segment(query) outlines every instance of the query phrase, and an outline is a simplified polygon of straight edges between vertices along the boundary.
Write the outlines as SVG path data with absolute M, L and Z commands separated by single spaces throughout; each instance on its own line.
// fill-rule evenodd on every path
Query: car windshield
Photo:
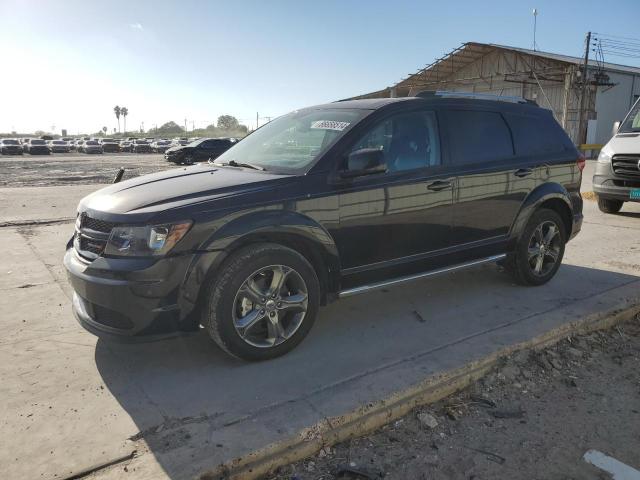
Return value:
M 625 133 L 640 132 L 640 97 L 638 99 L 620 127 L 618 133 Z
M 97 145 L 100 144 L 96 141 L 88 141 L 87 140 L 86 145 Z
M 32 140 L 29 142 L 33 145 L 44 145 L 46 144 L 45 140 Z
M 65 145 L 66 142 L 58 140 L 51 142 L 56 145 Z
M 321 108 L 323 109 L 307 109 L 293 112 L 278 118 L 262 127 L 236 144 L 216 159 L 216 163 L 226 163 L 233 161 L 261 166 L 268 170 L 279 170 L 289 173 L 296 173 L 308 170 L 318 157 L 344 135 L 346 131 L 371 111 L 366 110 Z
M 5 140 L 4 140 L 1 142 L 5 145 L 18 145 L 19 143 L 17 140 L 9 139 Z

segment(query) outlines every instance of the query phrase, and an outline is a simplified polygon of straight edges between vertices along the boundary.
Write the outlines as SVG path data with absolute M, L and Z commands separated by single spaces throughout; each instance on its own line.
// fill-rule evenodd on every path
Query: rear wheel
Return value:
M 305 258 L 294 250 L 275 244 L 259 244 L 247 247 L 232 255 L 219 272 L 209 283 L 204 291 L 206 296 L 206 305 L 201 322 L 217 345 L 229 354 L 250 361 L 264 360 L 280 356 L 295 348 L 305 337 L 314 323 L 319 304 L 320 289 L 317 276 L 313 268 Z
M 611 214 L 618 213 L 621 209 L 624 202 L 620 200 L 601 198 L 603 197 L 598 197 L 598 206 L 601 211 L 605 213 Z
M 525 285 L 538 286 L 546 283 L 555 275 L 561 264 L 565 249 L 566 235 L 562 219 L 554 210 L 542 209 L 534 213 L 527 224 L 517 244 L 515 253 L 509 256 L 505 265 L 518 283 Z

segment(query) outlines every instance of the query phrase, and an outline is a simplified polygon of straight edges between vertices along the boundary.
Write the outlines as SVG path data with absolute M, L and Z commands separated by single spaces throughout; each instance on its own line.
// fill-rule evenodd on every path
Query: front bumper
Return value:
M 640 178 L 635 178 L 623 177 L 615 174 L 612 170 L 610 163 L 597 162 L 596 169 L 593 179 L 593 190 L 598 196 L 606 199 L 619 200 L 627 202 L 639 202 L 640 200 L 630 198 L 630 192 L 631 190 L 640 188 Z
M 31 147 L 27 150 L 29 154 L 34 155 L 40 154 L 47 155 L 51 153 L 50 149 L 47 147 L 42 147 L 34 148 L 36 147 Z
M 120 341 L 146 341 L 196 329 L 198 325 L 189 314 L 193 311 L 195 304 L 182 291 L 181 286 L 191 260 L 190 255 L 155 259 L 117 259 L 100 257 L 93 261 L 84 260 L 72 247 L 67 249 L 63 262 L 71 285 L 74 291 L 73 312 L 80 324 L 88 331 L 102 338 Z
M 23 149 L 21 148 L 11 148 L 5 147 L 1 149 L 1 153 L 7 155 L 19 155 L 23 154 Z

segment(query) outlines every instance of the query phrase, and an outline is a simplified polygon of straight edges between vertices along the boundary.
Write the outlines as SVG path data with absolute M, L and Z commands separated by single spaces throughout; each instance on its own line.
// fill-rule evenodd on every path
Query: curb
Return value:
M 462 367 L 430 377 L 410 388 L 395 394 L 387 399 L 360 407 L 344 415 L 328 418 L 300 432 L 295 436 L 233 460 L 201 474 L 197 478 L 201 480 L 252 480 L 267 474 L 277 468 L 313 455 L 323 448 L 373 431 L 405 415 L 416 407 L 434 403 L 466 387 L 481 378 L 491 370 L 501 358 L 523 350 L 533 350 L 545 348 L 571 336 L 606 329 L 640 315 L 640 304 L 636 303 L 630 306 L 594 314 L 551 330 L 532 339 L 502 348 L 483 358 L 473 361 Z

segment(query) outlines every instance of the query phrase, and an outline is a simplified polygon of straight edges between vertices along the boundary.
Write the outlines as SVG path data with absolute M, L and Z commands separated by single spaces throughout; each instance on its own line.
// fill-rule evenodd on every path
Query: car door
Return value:
M 224 139 L 220 139 L 218 140 L 214 140 L 214 144 L 212 145 L 211 154 L 211 158 L 215 159 L 216 158 L 223 153 L 229 148 L 229 144 L 230 144 L 229 140 Z
M 388 172 L 352 179 L 339 187 L 339 225 L 334 235 L 340 255 L 344 275 L 354 275 L 369 271 L 392 268 L 415 261 L 415 258 L 448 247 L 452 220 L 452 183 L 448 167 L 443 165 L 436 111 L 418 110 L 394 114 L 377 122 L 349 148 L 347 155 L 357 150 L 375 148 L 383 151 Z
M 527 163 L 519 162 L 515 152 L 510 128 L 501 112 L 497 110 L 460 109 L 447 109 L 444 115 L 451 161 L 457 176 L 454 194 L 452 245 L 459 245 L 498 242 L 505 238 L 527 194 L 536 186 L 536 171 Z
M 195 161 L 207 161 L 211 157 L 212 147 L 212 140 L 205 140 L 192 149 L 192 153 Z

